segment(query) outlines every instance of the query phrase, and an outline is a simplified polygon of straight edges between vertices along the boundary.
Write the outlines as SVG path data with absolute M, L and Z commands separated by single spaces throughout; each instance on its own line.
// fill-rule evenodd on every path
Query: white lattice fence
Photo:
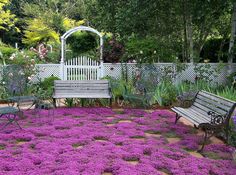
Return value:
M 177 74 L 176 69 L 176 65 L 172 63 L 156 63 L 152 65 L 144 64 L 140 66 L 134 63 L 129 63 L 125 64 L 117 63 L 114 64 L 110 63 L 104 63 L 104 76 L 109 76 L 118 79 L 122 77 L 122 72 L 126 70 L 127 70 L 127 78 L 131 79 L 135 74 L 138 69 L 138 71 L 143 70 L 144 74 L 146 69 L 147 71 L 151 65 L 152 69 L 154 66 L 154 71 L 156 71 L 156 75 L 157 77 L 161 77 L 166 76 L 166 71 L 169 71 L 172 77 L 177 81 L 181 81 L 186 80 L 194 82 L 193 81 L 195 80 L 196 74 L 194 69 L 195 65 L 189 63 L 187 64 L 187 68 L 182 72 Z M 42 79 L 49 77 L 53 75 L 59 77 L 60 69 L 60 64 L 39 64 L 41 65 L 37 65 L 37 67 L 39 71 L 38 77 Z M 213 74 L 209 77 L 214 81 L 222 84 L 226 82 L 227 78 L 226 78 L 229 74 L 229 65 L 225 65 L 218 74 Z M 217 63 L 210 63 L 210 65 L 212 70 L 216 69 L 220 65 Z M 234 72 L 236 72 L 236 64 L 234 63 L 235 64 L 231 64 L 233 73 Z M 198 66 L 201 65 L 206 65 L 204 64 L 197 64 Z
M 39 79 L 42 80 L 51 76 L 54 76 L 59 78 L 60 76 L 60 64 L 37 64 L 36 66 L 37 74 L 33 79 L 33 81 L 38 81 Z

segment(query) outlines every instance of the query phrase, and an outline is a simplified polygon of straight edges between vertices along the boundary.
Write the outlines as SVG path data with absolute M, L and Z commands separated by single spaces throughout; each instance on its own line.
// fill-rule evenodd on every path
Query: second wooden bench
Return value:
M 65 98 L 82 98 L 91 99 L 102 98 L 109 99 L 110 101 L 110 106 L 112 102 L 112 95 L 110 86 L 108 80 L 55 80 L 54 83 L 54 90 L 53 97 L 55 107 L 56 105 L 56 99 Z

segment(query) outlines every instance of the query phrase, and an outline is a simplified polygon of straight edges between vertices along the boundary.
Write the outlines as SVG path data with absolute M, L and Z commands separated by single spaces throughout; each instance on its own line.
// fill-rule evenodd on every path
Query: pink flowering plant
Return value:
M 24 111 L 27 118 L 19 121 L 24 130 L 19 130 L 12 124 L 0 133 L 0 174 L 14 175 L 31 174 L 43 175 L 44 174 L 52 174 L 56 175 L 63 174 L 100 175 L 104 173 L 109 173 L 115 175 L 160 175 L 164 173 L 177 175 L 190 174 L 194 174 L 235 175 L 236 170 L 236 166 L 232 159 L 233 147 L 222 144 L 211 143 L 207 145 L 204 154 L 200 156 L 196 156 L 194 152 L 198 147 L 203 137 L 196 134 L 192 127 L 179 123 L 175 125 L 175 114 L 167 110 L 156 110 L 152 112 L 148 112 L 140 109 L 126 109 L 123 111 L 114 111 L 108 108 L 59 108 L 54 110 L 54 115 L 48 115 L 48 110 L 42 110 L 36 115 L 30 111 Z M 172 138 L 178 138 L 174 142 Z

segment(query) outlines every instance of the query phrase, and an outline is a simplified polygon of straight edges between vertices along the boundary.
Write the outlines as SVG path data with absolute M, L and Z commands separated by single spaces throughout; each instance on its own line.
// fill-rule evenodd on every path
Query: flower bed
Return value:
M 103 174 L 124 175 L 130 174 L 134 175 L 174 174 L 235 174 L 236 170 L 236 166 L 232 160 L 232 153 L 235 148 L 220 144 L 207 144 L 204 155 L 207 157 L 197 156 L 193 152 L 199 147 L 202 137 L 196 134 L 196 131 L 191 127 L 179 123 L 175 126 L 174 122 L 175 118 L 173 113 L 167 110 L 156 110 L 153 112 L 147 112 L 143 110 L 131 109 L 116 111 L 106 108 L 60 108 L 55 110 L 55 115 L 54 119 L 47 117 L 47 110 L 40 113 L 41 117 L 32 115 L 32 111 L 25 112 L 27 117 L 19 122 L 24 129 L 20 131 L 13 125 L 0 133 L 0 174 L 10 174 L 14 175 L 21 174 L 68 174 L 99 175 Z

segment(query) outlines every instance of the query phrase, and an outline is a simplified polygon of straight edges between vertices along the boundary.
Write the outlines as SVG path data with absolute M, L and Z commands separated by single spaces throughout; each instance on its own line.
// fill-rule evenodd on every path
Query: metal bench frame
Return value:
M 22 112 L 20 111 L 16 108 L 14 107 L 9 106 L 7 107 L 1 107 L 0 110 L 0 118 L 6 117 L 8 121 L 1 129 L 2 130 L 6 128 L 9 124 L 13 124 L 14 123 L 21 129 L 22 129 L 18 122 L 17 123 L 16 117 L 20 115 L 19 114 Z
M 176 113 L 176 117 L 175 124 L 176 124 L 178 120 L 182 117 L 186 118 L 187 120 L 191 121 L 196 129 L 202 129 L 204 132 L 204 140 L 202 144 L 202 146 L 200 150 L 197 151 L 202 152 L 207 141 L 213 136 L 220 132 L 225 131 L 226 137 L 226 141 L 228 142 L 229 129 L 229 125 L 230 119 L 233 113 L 236 106 L 236 102 L 229 100 L 211 93 L 204 91 L 200 91 L 193 97 L 191 106 L 187 108 L 177 107 L 170 108 Z M 183 104 L 184 99 L 185 98 L 181 98 Z M 189 98 L 188 101 L 189 103 Z
M 110 105 L 111 107 L 112 103 L 112 96 L 110 84 L 108 80 L 56 80 L 55 79 L 54 84 L 53 103 L 56 108 L 56 99 L 65 98 L 80 98 L 91 99 L 102 98 L 109 99 Z

